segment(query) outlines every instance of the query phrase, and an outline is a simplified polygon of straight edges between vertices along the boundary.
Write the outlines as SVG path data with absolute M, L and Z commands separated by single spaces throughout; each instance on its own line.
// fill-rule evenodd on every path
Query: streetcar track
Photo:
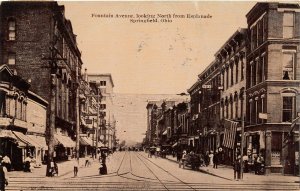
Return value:
M 183 183 L 183 184 L 188 186 L 189 187 L 194 190 L 197 190 L 192 187 L 187 183 L 183 181 L 168 171 L 158 165 L 150 160 L 139 153 L 136 154 L 139 155 L 143 158 L 150 162 L 160 169 L 164 171 L 171 176 L 178 180 L 179 180 L 179 182 Z
M 137 156 L 141 161 L 143 164 L 144 162 L 144 164 L 148 169 L 157 179 L 166 189 L 167 190 L 169 190 L 166 186 L 162 181 L 163 180 L 160 180 L 154 172 L 148 167 L 144 161 L 143 161 Z

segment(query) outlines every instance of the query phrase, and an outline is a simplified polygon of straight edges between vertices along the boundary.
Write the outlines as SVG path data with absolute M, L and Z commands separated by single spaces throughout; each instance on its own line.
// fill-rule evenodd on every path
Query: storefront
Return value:
M 54 134 L 55 140 L 55 146 L 54 159 L 57 161 L 67 160 L 72 158 L 72 154 L 73 155 L 75 151 L 74 150 L 75 146 L 76 146 L 74 141 L 69 137 L 61 134 Z
M 80 149 L 79 147 L 80 157 L 81 157 L 89 155 L 91 155 L 93 151 L 93 140 L 92 140 L 89 138 L 85 136 L 81 137 L 80 138 L 79 143 Z

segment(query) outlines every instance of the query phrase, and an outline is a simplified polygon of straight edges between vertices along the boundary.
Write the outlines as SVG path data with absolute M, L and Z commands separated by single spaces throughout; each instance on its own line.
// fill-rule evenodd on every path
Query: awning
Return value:
M 0 138 L 9 138 L 17 140 L 16 136 L 13 134 L 11 130 L 8 130 L 0 129 Z
M 34 147 L 41 148 L 41 146 L 37 143 L 31 139 L 26 135 L 20 132 L 14 131 L 13 130 L 13 134 L 18 138 L 18 145 L 21 147 L 25 147 L 29 146 L 30 147 Z
M 93 146 L 93 140 L 87 137 L 83 137 L 87 143 L 91 146 Z
M 67 148 L 71 148 L 75 147 L 75 143 L 70 137 L 62 135 L 55 134 L 54 136 L 58 143 L 59 144 L 60 144 Z
M 167 135 L 167 130 L 166 130 L 161 134 L 163 135 Z
M 84 137 L 80 137 L 79 144 L 83 146 L 89 146 L 89 144 L 85 141 Z
M 32 135 L 27 135 L 29 138 L 33 140 L 40 145 L 41 148 L 45 150 L 48 150 L 48 145 L 47 147 L 46 141 L 44 136 Z
M 87 137 L 80 137 L 80 144 L 83 145 L 88 146 L 92 146 L 93 144 L 92 140 Z

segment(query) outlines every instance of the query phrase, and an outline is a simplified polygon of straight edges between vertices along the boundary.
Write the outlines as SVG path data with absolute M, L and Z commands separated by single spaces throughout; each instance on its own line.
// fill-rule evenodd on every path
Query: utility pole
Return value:
M 100 118 L 99 115 L 100 107 L 99 109 L 100 105 L 100 101 L 99 100 L 100 94 L 99 90 L 100 92 L 100 88 L 97 87 L 97 119 L 96 134 L 96 151 L 95 156 L 97 160 L 98 148 L 98 128 L 100 124 L 101 126 L 100 122 Z
M 243 178 L 243 168 L 244 164 L 242 163 L 244 163 L 243 159 L 243 155 L 244 141 L 244 125 L 245 121 L 244 117 L 245 117 L 243 113 L 242 115 L 242 119 L 241 124 L 242 122 L 241 126 L 242 124 L 241 131 L 241 152 L 240 164 L 241 166 L 240 171 L 241 181 Z
M 79 106 L 79 79 L 78 74 L 79 70 L 78 72 L 79 66 L 78 68 L 79 62 L 77 59 L 76 68 L 76 73 L 75 77 L 76 77 L 75 87 L 76 101 L 75 99 L 76 119 L 76 156 L 78 163 L 79 161 L 79 147 L 80 131 L 80 126 L 79 124 L 80 122 L 79 117 L 80 119 Z
M 54 136 L 55 122 L 55 118 L 56 112 L 55 114 L 56 106 L 56 94 L 57 76 L 57 72 L 59 68 L 63 68 L 61 66 L 59 67 L 57 62 L 61 60 L 66 60 L 63 58 L 59 58 L 57 57 L 58 51 L 55 46 L 57 42 L 57 38 L 55 32 L 54 33 L 56 22 L 54 17 L 53 15 L 51 27 L 51 43 L 49 49 L 50 49 L 50 53 L 49 57 L 43 58 L 41 59 L 44 60 L 48 60 L 48 66 L 42 67 L 45 68 L 50 68 L 50 95 L 49 124 L 46 128 L 46 133 L 48 140 L 48 156 L 47 161 L 46 176 L 52 176 L 51 169 L 51 162 L 53 162 L 54 152 Z

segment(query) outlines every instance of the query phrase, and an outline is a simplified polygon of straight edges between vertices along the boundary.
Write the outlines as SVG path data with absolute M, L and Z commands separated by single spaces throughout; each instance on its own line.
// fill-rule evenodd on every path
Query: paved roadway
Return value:
M 129 191 L 138 190 L 149 190 L 153 191 L 160 190 L 241 190 L 299 190 L 299 183 L 290 182 L 286 182 L 278 180 L 251 183 L 243 181 L 234 181 L 187 169 L 178 168 L 178 164 L 161 158 L 148 158 L 146 154 L 142 152 L 119 152 L 114 154 L 107 159 L 108 175 L 98 175 L 99 162 L 94 162 L 91 167 L 80 168 L 78 177 L 73 177 L 73 172 L 71 172 L 59 177 L 47 177 L 35 175 L 23 177 L 15 177 L 11 178 L 10 183 L 6 190 L 110 190 L 125 190 Z

